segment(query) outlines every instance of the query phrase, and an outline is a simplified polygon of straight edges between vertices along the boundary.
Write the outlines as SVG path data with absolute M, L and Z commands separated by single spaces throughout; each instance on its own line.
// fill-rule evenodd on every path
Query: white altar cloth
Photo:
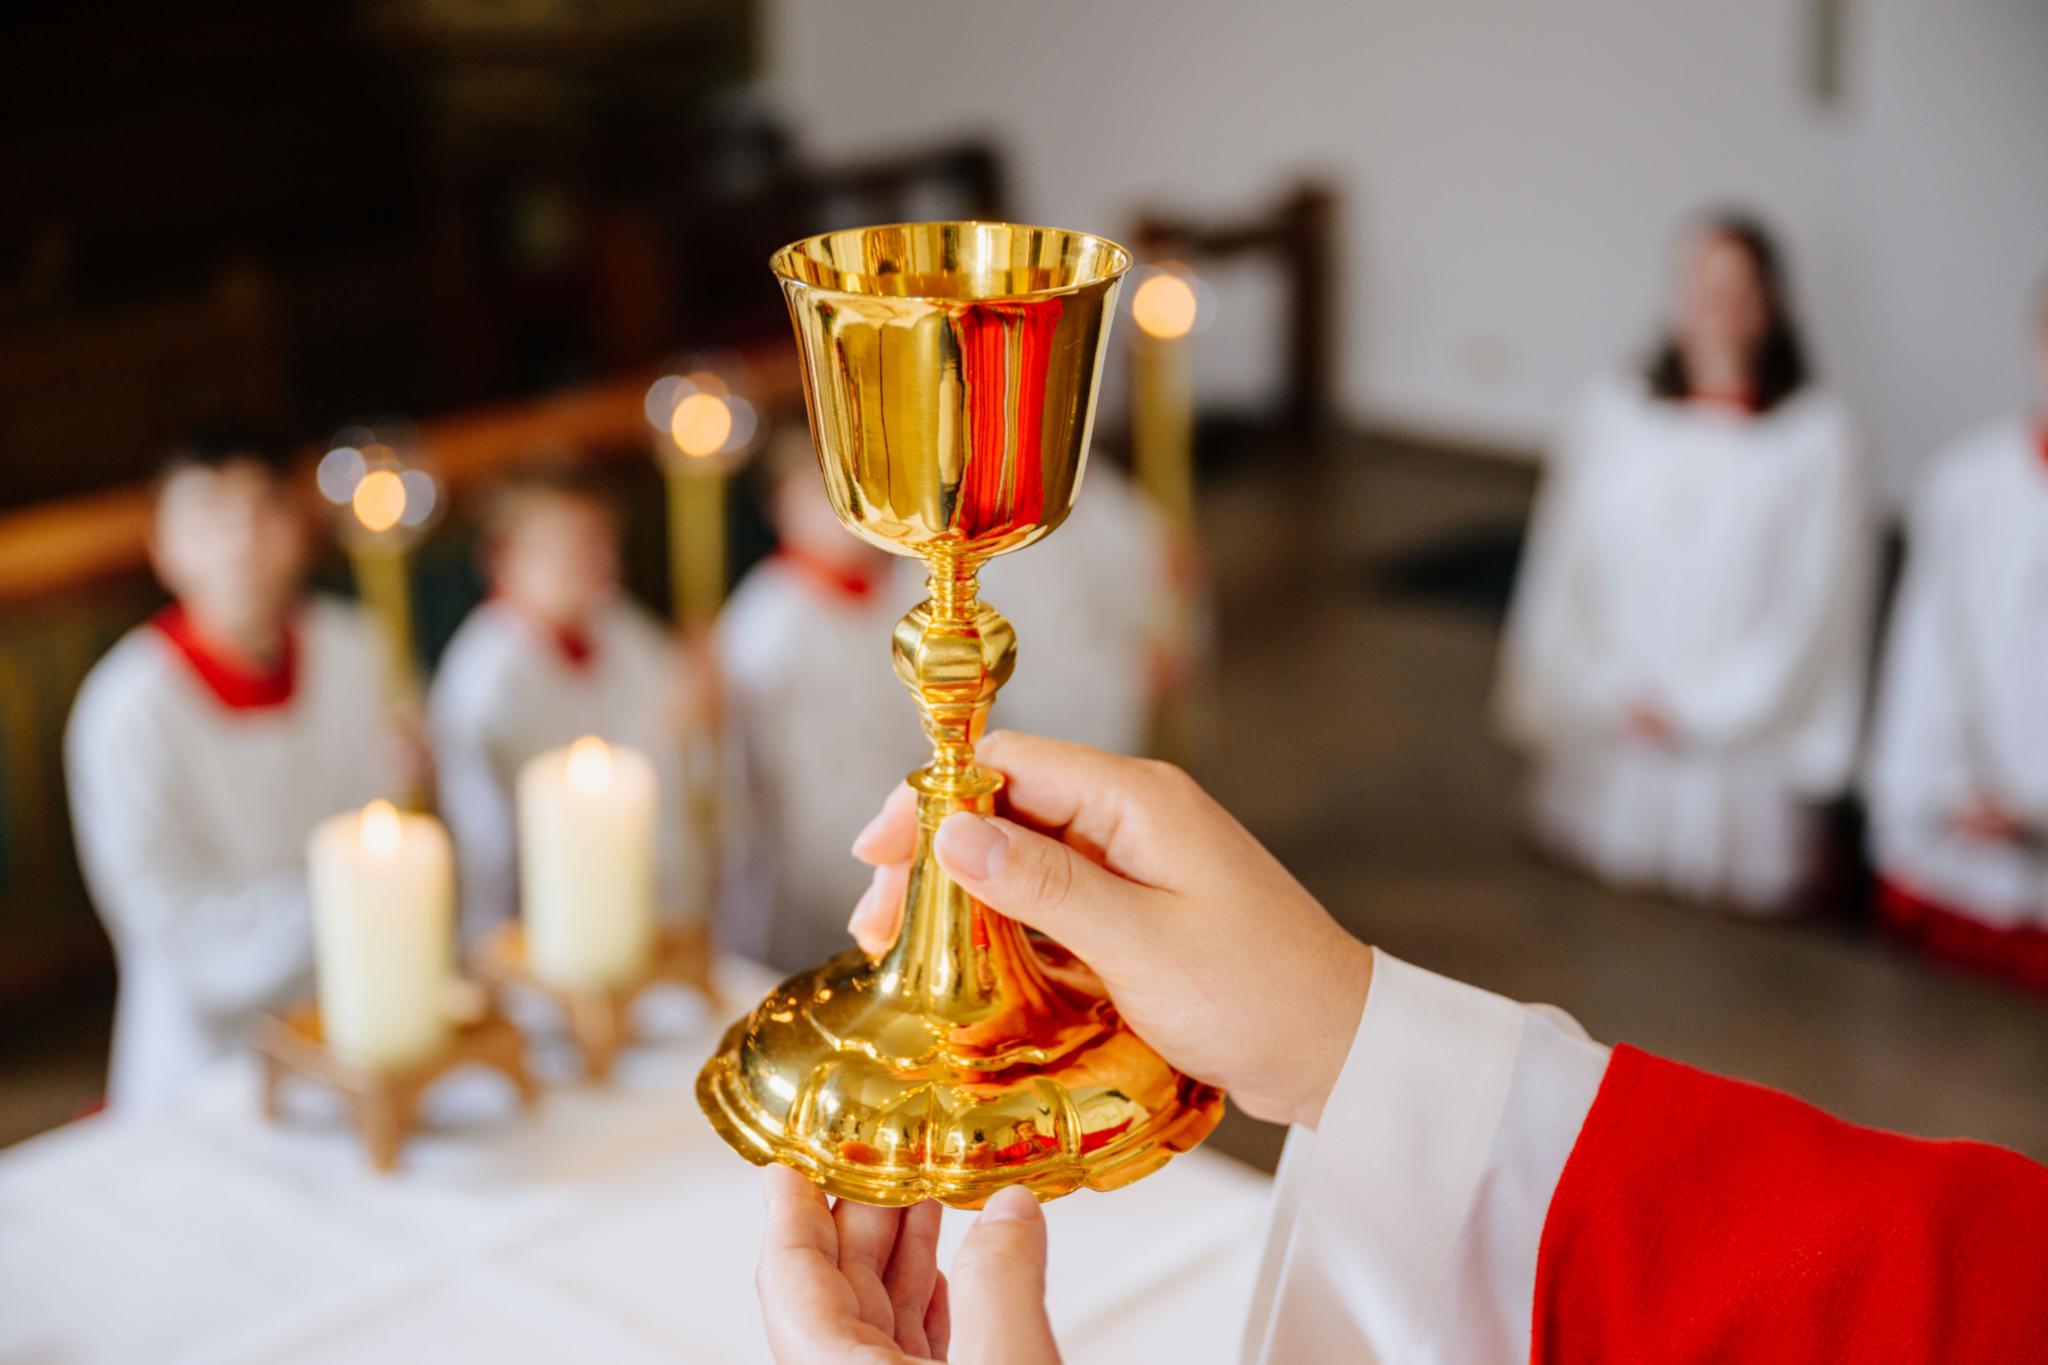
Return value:
M 267 1125 L 258 1113 L 256 1067 L 245 1059 L 222 1065 L 182 1108 L 161 1117 L 87 1119 L 0 1153 L 0 1365 L 82 1365 L 86 1362 L 336 1365 L 346 1362 L 754 1362 L 767 1358 L 752 1281 L 761 1221 L 759 1175 L 715 1139 L 693 1102 L 693 1078 L 723 1022 L 679 994 L 652 1009 L 660 1040 L 629 1052 L 609 1088 L 566 1080 L 568 1057 L 558 1049 L 539 1050 L 548 1085 L 537 1112 L 523 1118 L 498 1077 L 453 1075 L 428 1097 L 436 1128 L 407 1142 L 396 1174 L 378 1177 L 325 1095 L 299 1092 L 284 1123 Z M 1198 1151 L 1113 1196 L 1084 1192 L 1051 1203 L 1049 1306 L 1069 1362 L 1233 1359 L 1266 1219 L 1268 1179 L 1230 1159 Z M 720 985 L 731 1001 L 752 1001 L 772 980 L 752 963 L 726 962 Z M 949 1213 L 943 1264 L 971 1215 Z

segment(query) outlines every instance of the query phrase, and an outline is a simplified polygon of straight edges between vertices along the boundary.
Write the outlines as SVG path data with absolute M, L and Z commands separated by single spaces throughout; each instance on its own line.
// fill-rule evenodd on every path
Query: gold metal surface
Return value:
M 785 982 L 729 1031 L 699 1077 L 698 1099 L 717 1132 L 749 1161 L 792 1165 L 832 1193 L 872 1204 L 905 1205 L 929 1198 L 972 1209 L 1001 1187 L 1021 1183 L 1045 1200 L 1084 1186 L 1108 1190 L 1136 1180 L 1205 1138 L 1222 1114 L 1221 1092 L 1178 1073 L 1124 1024 L 1093 975 L 1056 945 L 1034 938 L 965 893 L 938 869 L 931 840 L 947 814 L 994 811 L 1002 777 L 973 763 L 973 747 L 1017 655 L 1014 631 L 976 592 L 982 562 L 1045 537 L 1066 517 L 1080 483 L 1112 306 L 1130 256 L 1120 246 L 1087 234 L 995 223 L 927 223 L 850 230 L 802 240 L 773 257 L 797 332 L 813 436 L 834 510 L 853 533 L 892 552 L 926 560 L 930 595 L 894 629 L 895 671 L 912 691 L 935 751 L 932 764 L 910 775 L 920 822 L 901 935 L 878 962 L 853 949 Z

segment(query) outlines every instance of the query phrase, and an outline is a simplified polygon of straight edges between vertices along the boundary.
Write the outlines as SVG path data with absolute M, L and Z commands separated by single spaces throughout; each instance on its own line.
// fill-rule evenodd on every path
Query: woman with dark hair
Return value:
M 1813 862 L 1813 807 L 1843 789 L 1852 772 L 1864 673 L 1873 538 L 1859 453 L 1843 405 L 1814 385 L 1788 300 L 1780 254 L 1764 229 L 1747 217 L 1727 214 L 1706 218 L 1683 239 L 1667 331 L 1644 370 L 1599 378 L 1573 411 L 1547 471 L 1507 633 L 1499 706 L 1503 729 L 1534 761 L 1533 818 L 1546 846 L 1616 883 L 1765 912 L 1792 906 Z

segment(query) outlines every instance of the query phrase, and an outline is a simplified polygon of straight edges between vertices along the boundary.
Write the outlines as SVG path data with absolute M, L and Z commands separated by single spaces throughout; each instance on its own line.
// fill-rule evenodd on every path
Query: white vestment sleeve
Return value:
M 178 776 L 146 718 L 103 698 L 88 698 L 77 709 L 66 732 L 66 767 L 76 844 L 92 900 L 124 955 L 144 954 L 177 979 L 194 1009 L 218 1017 L 232 1017 L 279 1001 L 300 987 L 311 968 L 310 890 L 302 867 L 282 868 L 268 875 L 235 879 L 211 871 L 205 834 L 187 820 Z
M 1531 518 L 1503 640 L 1501 674 L 1494 707 L 1499 731 L 1526 751 L 1543 753 L 1576 736 L 1610 734 L 1619 728 L 1624 708 L 1645 690 L 1643 671 L 1600 624 L 1595 577 L 1587 560 L 1589 536 L 1584 526 L 1586 481 L 1599 473 L 1586 467 L 1591 457 L 1590 427 L 1598 420 L 1598 392 L 1584 400 L 1552 450 Z
M 1538 1244 L 1552 1194 L 1604 1075 L 1609 1055 L 1556 1010 L 1528 1006 L 1431 974 L 1376 950 L 1373 979 L 1357 1037 L 1316 1132 L 1292 1132 L 1276 1184 L 1276 1207 L 1247 1329 L 1247 1361 L 1459 1362 L 1528 1360 Z
M 1948 538 L 1975 530 L 1969 515 L 1935 495 L 1918 511 L 1910 530 L 1907 561 L 1888 640 L 1866 778 L 1874 858 L 1880 872 L 1920 894 L 1962 907 L 1996 925 L 2032 921 L 2040 892 L 2036 855 L 2024 845 L 1974 839 L 1956 828 L 1954 821 L 1977 796 L 2001 799 L 1986 739 L 1973 728 L 1971 680 L 1966 671 L 1967 646 L 1961 637 L 1965 605 L 1948 570 L 1957 547 Z
M 491 700 L 478 680 L 465 676 L 461 659 L 447 659 L 430 693 L 428 721 L 435 766 L 440 814 L 449 827 L 457 855 L 461 939 L 469 944 L 516 912 L 515 819 L 507 776 L 498 772 L 489 729 Z
M 1944 833 L 1975 790 L 1962 688 L 1955 674 L 1958 656 L 1940 600 L 1937 529 L 1930 518 L 1914 526 L 1885 656 L 1868 773 L 1868 792 L 1878 826 L 1893 834 Z

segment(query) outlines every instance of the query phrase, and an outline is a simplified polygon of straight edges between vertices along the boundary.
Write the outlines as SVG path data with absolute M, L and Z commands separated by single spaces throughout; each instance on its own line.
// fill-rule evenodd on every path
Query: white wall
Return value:
M 1142 203 L 1234 212 L 1263 200 L 1305 170 L 1334 176 L 1346 196 L 1342 399 L 1354 417 L 1512 445 L 1534 445 L 1587 371 L 1639 345 L 1652 329 L 1672 226 L 1701 202 L 1733 200 L 1758 206 L 1785 232 L 1823 365 L 1858 400 L 1895 485 L 1933 443 L 1987 412 L 2022 402 L 2025 297 L 2048 263 L 2048 5 L 2039 0 L 1851 0 L 1850 95 L 1839 109 L 1815 110 L 1800 85 L 1803 0 L 1379 0 L 1191 5 L 1184 0 L 773 0 L 766 88 L 819 154 L 852 153 L 961 133 L 995 133 L 1010 147 L 1021 216 L 1119 234 Z M 1223 320 L 1204 340 L 1204 383 L 1226 392 L 1270 378 L 1270 302 L 1244 281 L 1225 280 Z

